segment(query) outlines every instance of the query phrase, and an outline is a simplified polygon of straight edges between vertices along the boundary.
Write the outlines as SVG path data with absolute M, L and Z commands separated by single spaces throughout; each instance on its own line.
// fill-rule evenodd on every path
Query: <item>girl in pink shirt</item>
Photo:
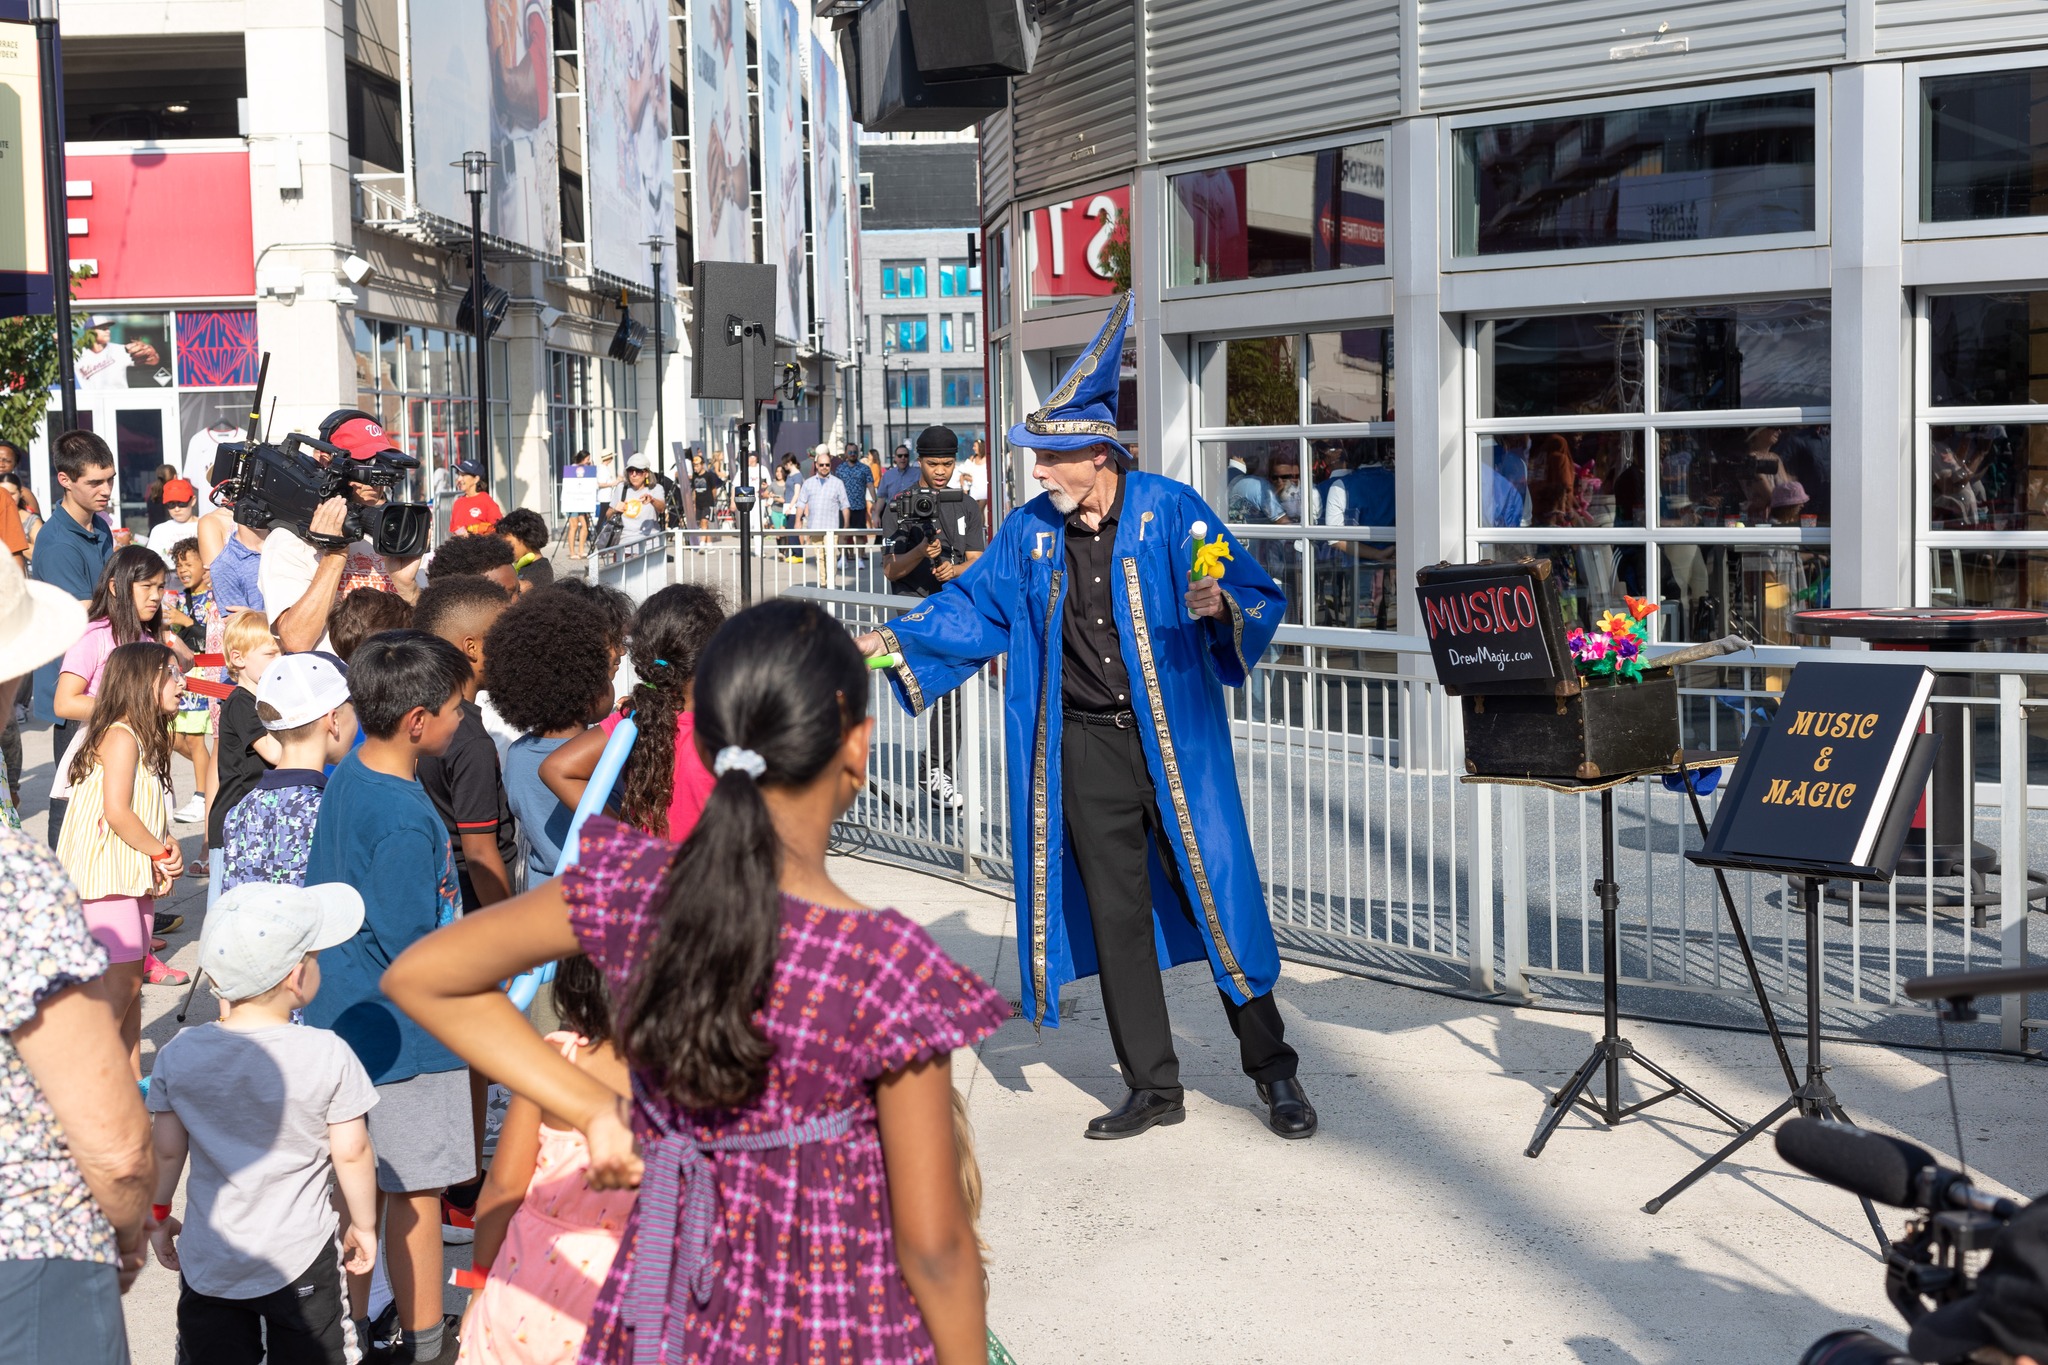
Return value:
M 542 781 L 572 810 L 578 805 L 604 746 L 624 714 L 633 716 L 639 737 L 609 803 L 631 826 L 679 844 L 689 835 L 716 781 L 697 752 L 691 707 L 694 675 L 701 651 L 725 619 L 724 603 L 716 591 L 699 585 L 679 583 L 655 592 L 638 610 L 629 629 L 629 655 L 640 682 L 595 729 L 563 745 L 541 764 Z

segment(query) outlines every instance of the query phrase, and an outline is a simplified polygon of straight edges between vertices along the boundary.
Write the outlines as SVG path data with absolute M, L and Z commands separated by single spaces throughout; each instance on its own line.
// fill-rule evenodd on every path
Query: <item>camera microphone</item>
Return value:
M 1944 1169 L 1931 1153 L 1913 1144 L 1849 1125 L 1801 1117 L 1786 1122 L 1775 1137 L 1779 1156 L 1797 1169 L 1864 1198 L 1895 1207 L 1937 1210 L 1941 1208 L 1972 1209 L 2009 1220 L 2020 1208 L 2015 1202 L 1979 1191 L 1958 1173 Z

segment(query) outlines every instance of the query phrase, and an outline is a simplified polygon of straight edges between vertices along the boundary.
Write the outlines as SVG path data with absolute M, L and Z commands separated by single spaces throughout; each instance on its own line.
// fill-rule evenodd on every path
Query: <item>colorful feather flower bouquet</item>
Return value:
M 1624 596 L 1625 612 L 1604 611 L 1593 632 L 1575 626 L 1567 633 L 1567 644 L 1581 679 L 1604 679 L 1640 682 L 1645 665 L 1643 652 L 1649 641 L 1646 619 L 1658 609 L 1652 601 Z

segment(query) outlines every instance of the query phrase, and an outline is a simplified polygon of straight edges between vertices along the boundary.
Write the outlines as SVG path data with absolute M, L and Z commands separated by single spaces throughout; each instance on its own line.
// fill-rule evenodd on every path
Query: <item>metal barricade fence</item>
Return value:
M 1396 967 L 1439 977 L 1459 969 L 1474 989 L 1586 998 L 1600 971 L 1598 801 L 1580 794 L 1465 784 L 1457 704 L 1436 685 L 1420 639 L 1286 626 L 1247 687 L 1230 692 L 1241 788 L 1274 920 L 1287 949 L 1338 965 Z M 2028 915 L 2048 898 L 2048 877 L 2030 870 L 2048 841 L 2047 796 L 2028 783 L 2029 736 L 2048 703 L 2048 658 L 2022 654 L 1860 654 L 1857 659 L 1975 674 L 1977 692 L 1931 702 L 1966 712 L 1963 792 L 1943 792 L 1931 778 L 1899 878 L 1886 887 L 1831 884 L 1822 920 L 1823 1002 L 1830 1026 L 1878 1032 L 1906 1023 L 1901 981 L 1927 972 L 2017 966 L 2028 961 Z M 1682 857 L 1701 842 L 1687 798 L 1651 777 L 1617 791 L 1620 978 L 1666 1015 L 1733 1023 L 1753 1019 L 1750 985 L 1712 875 Z M 880 685 L 872 780 L 840 832 L 875 855 L 966 876 L 1008 895 L 1012 853 L 999 660 L 959 691 L 962 810 L 944 811 L 916 780 L 932 721 L 908 718 Z M 1771 647 L 1680 675 L 1687 744 L 1731 749 L 1770 710 L 1790 668 L 1803 658 L 1843 659 L 1844 652 Z M 1796 889 L 1784 876 L 1730 874 L 1730 885 L 1768 992 L 1786 1014 L 1802 1009 L 1806 944 Z M 854 629 L 867 629 L 914 604 L 912 600 L 801 584 L 784 590 L 822 604 Z M 1963 800 L 1969 855 L 1945 865 L 1933 842 L 1943 802 Z M 2013 1000 L 1991 1020 L 1999 1045 L 2018 1048 L 2041 1022 Z M 1719 794 L 1702 803 L 1711 821 Z

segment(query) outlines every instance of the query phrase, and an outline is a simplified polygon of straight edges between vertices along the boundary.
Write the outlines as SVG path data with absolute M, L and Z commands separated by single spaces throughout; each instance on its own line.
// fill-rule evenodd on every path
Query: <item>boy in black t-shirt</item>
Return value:
M 276 739 L 269 734 L 258 713 L 254 690 L 265 672 L 280 656 L 281 650 L 263 613 L 245 609 L 228 618 L 223 632 L 223 652 L 236 690 L 221 703 L 216 751 L 217 776 L 206 821 L 209 874 L 209 908 L 218 895 L 223 876 L 224 823 L 228 812 L 254 789 L 282 751 Z
M 465 913 L 510 897 L 510 869 L 518 864 L 516 831 L 504 789 L 497 751 L 475 698 L 483 675 L 485 634 L 511 601 L 511 595 L 490 579 L 465 575 L 437 579 L 422 593 L 414 609 L 413 626 L 453 644 L 471 663 L 473 673 L 460 702 L 461 719 L 454 739 L 443 754 L 421 758 L 417 776 L 446 825 L 451 842 Z

